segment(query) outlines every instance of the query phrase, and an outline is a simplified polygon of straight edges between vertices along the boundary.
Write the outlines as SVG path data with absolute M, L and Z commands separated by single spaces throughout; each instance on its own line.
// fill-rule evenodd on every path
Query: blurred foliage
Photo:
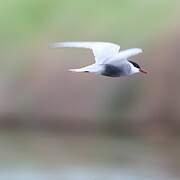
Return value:
M 2 97 L 7 91 L 7 96 L 12 95 L 15 100 L 14 106 L 18 106 L 18 101 L 21 107 L 25 107 L 26 102 L 29 111 L 29 105 L 35 107 L 30 102 L 30 98 L 36 105 L 36 100 L 41 94 L 43 100 L 52 93 L 54 89 L 58 89 L 56 85 L 50 86 L 48 81 L 51 81 L 52 76 L 57 76 L 52 74 L 62 65 L 64 69 L 65 63 L 76 63 L 77 67 L 79 66 L 78 62 L 73 59 L 73 55 L 69 55 L 68 61 L 58 61 L 56 70 L 56 61 L 49 61 L 52 55 L 48 49 L 48 43 L 55 41 L 71 41 L 75 40 L 82 41 L 109 41 L 117 43 L 121 45 L 122 49 L 132 47 L 143 47 L 146 53 L 144 53 L 147 59 L 147 51 L 145 48 L 153 42 L 157 40 L 164 32 L 169 31 L 178 24 L 177 19 L 179 11 L 180 1 L 176 0 L 171 1 L 167 0 L 99 0 L 93 0 L 89 1 L 85 0 L 78 0 L 74 1 L 70 0 L 2 0 L 0 3 L 0 66 L 1 81 L 0 88 L 4 89 Z M 138 95 L 136 85 L 137 81 L 133 80 L 136 84 L 127 82 L 125 89 L 121 88 L 121 84 L 112 85 L 113 89 L 106 89 L 105 94 L 113 94 L 108 101 L 107 109 L 107 114 L 116 117 L 126 111 L 129 112 L 136 102 Z M 61 105 L 65 108 L 62 112 L 66 110 L 66 105 L 71 101 L 77 101 L 79 98 L 73 100 L 69 98 L 74 91 L 73 88 L 77 88 L 77 92 L 81 91 L 81 85 L 78 87 L 74 86 L 75 80 L 72 78 L 70 83 L 72 86 L 66 86 L 63 91 L 60 84 L 69 81 L 69 74 L 65 74 L 66 69 L 58 80 L 55 78 L 59 85 L 60 95 L 57 92 L 56 96 L 65 101 L 61 103 L 57 98 L 57 110 Z M 84 107 L 84 98 L 80 95 L 82 104 L 77 109 Z M 92 100 L 90 106 L 86 105 L 87 109 L 95 108 Z M 79 53 L 76 59 L 88 58 Z M 53 50 L 53 59 L 59 58 L 59 54 L 55 54 Z M 36 84 L 45 84 L 41 88 Z M 95 86 L 100 89 L 104 86 L 99 87 L 97 83 Z M 78 83 L 82 85 L 83 78 Z M 34 92 L 37 87 L 37 92 L 36 97 Z M 4 100 L 8 100 L 11 105 L 11 98 Z M 81 114 L 83 110 L 81 110 L 77 113 Z M 86 98 L 89 95 L 84 93 Z M 44 105 L 40 103 L 39 107 Z M 66 55 L 62 53 L 62 57 Z
M 122 122 L 122 120 L 126 120 L 126 122 L 128 117 L 129 119 L 129 115 L 128 112 L 131 112 L 133 108 L 136 104 L 141 95 L 141 90 L 140 92 L 141 85 L 140 87 L 140 82 L 136 80 L 130 82 L 128 81 L 125 83 L 120 85 L 113 90 L 115 91 L 111 93 L 113 94 L 106 100 L 108 101 L 103 103 L 106 104 L 106 108 L 107 108 L 105 112 L 106 112 L 105 117 L 111 121 L 114 119 L 116 120 L 120 118 L 117 117 L 120 117 Z
M 152 1 L 144 0 L 112 0 L 114 1 L 102 0 L 98 1 L 94 0 L 89 1 L 79 0 L 74 1 L 70 0 L 13 0 L 2 0 L 0 3 L 0 37 L 1 67 L 4 72 L 11 73 L 13 72 L 18 73 L 19 70 L 23 71 L 23 68 L 27 69 L 30 65 L 27 61 L 26 55 L 29 48 L 33 52 L 31 57 L 36 56 L 36 50 L 39 46 L 46 47 L 50 41 L 66 40 L 75 40 L 108 41 L 113 41 L 119 43 L 124 47 L 131 45 L 146 43 L 148 39 L 154 35 L 157 35 L 159 30 L 164 26 L 168 24 L 174 16 L 174 12 L 179 10 L 175 8 L 180 4 L 178 0 L 171 1 L 165 0 Z
M 112 37 L 114 41 L 126 43 L 128 39 L 132 38 L 138 41 L 143 41 L 144 37 L 147 37 L 158 30 L 162 26 L 166 24 L 170 21 L 174 12 L 180 3 L 178 0 L 171 1 L 165 0 L 151 1 L 145 0 L 115 0 L 111 1 L 103 0 L 99 1 L 93 0 L 89 1 L 79 0 L 75 1 L 69 0 L 28 0 L 8 0 L 0 2 L 0 26 L 1 24 L 0 36 L 1 40 L 7 41 L 7 39 L 10 41 L 22 39 L 26 40 L 31 38 L 36 39 L 35 35 L 39 35 L 43 32 L 53 31 L 57 33 L 54 38 L 58 37 L 61 39 L 73 40 L 77 39 L 82 40 L 105 40 Z

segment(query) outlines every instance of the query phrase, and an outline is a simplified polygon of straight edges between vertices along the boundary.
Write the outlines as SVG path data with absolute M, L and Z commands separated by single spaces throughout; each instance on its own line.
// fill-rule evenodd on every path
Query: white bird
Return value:
M 120 46 L 116 44 L 105 42 L 55 42 L 57 43 L 50 44 L 50 48 L 84 48 L 91 49 L 93 52 L 95 59 L 95 63 L 91 65 L 77 69 L 70 69 L 70 71 L 75 72 L 84 72 L 95 73 L 93 74 L 108 76 L 113 77 L 128 76 L 137 73 L 141 72 L 146 74 L 147 72 L 140 67 L 137 63 L 130 60 L 128 59 L 131 57 L 143 52 L 142 49 L 136 48 L 129 49 L 121 51 L 118 50 L 120 50 Z

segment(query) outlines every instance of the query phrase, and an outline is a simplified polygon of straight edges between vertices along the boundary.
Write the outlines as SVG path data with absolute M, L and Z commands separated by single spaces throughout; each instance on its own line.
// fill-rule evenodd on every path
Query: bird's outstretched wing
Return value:
M 139 48 L 131 48 L 133 49 L 128 49 L 120 52 L 118 55 L 121 59 L 127 59 L 131 57 L 139 54 L 143 52 L 143 50 Z
M 120 49 L 120 46 L 116 44 L 105 42 L 58 42 L 50 45 L 51 48 L 61 48 L 66 47 L 83 48 L 87 48 L 92 50 L 95 57 L 96 64 L 97 63 L 102 63 L 109 58 L 114 56 L 118 54 Z
M 143 50 L 139 48 L 131 48 L 133 49 L 129 49 L 121 51 L 115 56 L 112 58 L 104 62 L 107 63 L 116 63 L 120 62 L 119 63 L 123 61 L 124 59 L 125 61 L 129 59 L 128 58 L 132 57 L 139 54 L 143 52 Z

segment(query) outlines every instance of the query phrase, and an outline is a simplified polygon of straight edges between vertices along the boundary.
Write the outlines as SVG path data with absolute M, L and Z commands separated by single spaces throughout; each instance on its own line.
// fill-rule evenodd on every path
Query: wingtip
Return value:
M 135 48 L 136 51 L 134 51 L 138 54 L 139 54 L 143 53 L 143 49 L 139 48 Z
M 50 43 L 49 45 L 48 43 L 48 48 L 51 49 L 55 48 L 54 43 Z
M 139 48 L 135 48 L 138 53 L 143 53 L 143 49 Z
M 51 43 L 49 44 L 49 48 L 60 48 L 64 47 L 64 43 L 62 42 L 54 42 L 56 43 Z
M 141 54 L 142 52 L 143 54 L 143 49 L 139 48 Z
M 54 43 L 50 43 L 48 46 L 50 49 L 55 48 L 56 48 L 56 44 Z

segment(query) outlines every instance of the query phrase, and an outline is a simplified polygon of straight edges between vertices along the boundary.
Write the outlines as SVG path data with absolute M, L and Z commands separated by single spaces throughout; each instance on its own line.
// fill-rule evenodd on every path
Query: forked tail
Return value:
M 81 68 L 77 69 L 69 69 L 69 71 L 74 72 L 84 72 L 97 73 L 101 71 L 102 69 L 102 67 L 98 65 L 94 64 Z
M 74 72 L 89 72 L 86 70 L 83 69 L 85 68 L 82 68 L 78 69 L 69 69 L 69 71 Z

